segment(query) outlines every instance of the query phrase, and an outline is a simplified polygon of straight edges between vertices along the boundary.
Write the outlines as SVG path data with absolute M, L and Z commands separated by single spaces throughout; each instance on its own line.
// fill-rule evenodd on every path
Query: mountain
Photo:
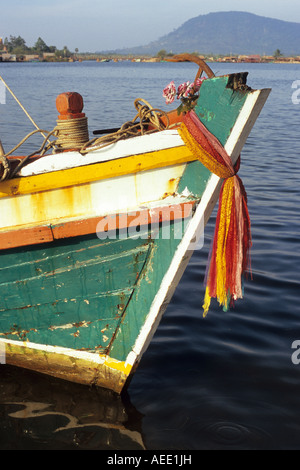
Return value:
M 203 15 L 190 19 L 174 31 L 147 45 L 114 51 L 116 53 L 142 55 L 155 55 L 159 51 L 163 49 L 169 53 L 196 52 L 203 54 L 221 54 L 226 55 L 249 54 L 272 55 L 277 48 L 285 55 L 300 55 L 300 24 L 256 15 L 251 13 L 231 11 L 232 12 L 220 12 Z

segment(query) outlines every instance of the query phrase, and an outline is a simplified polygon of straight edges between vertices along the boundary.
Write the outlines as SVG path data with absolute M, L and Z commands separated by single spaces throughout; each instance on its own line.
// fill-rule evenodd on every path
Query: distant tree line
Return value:
M 15 55 L 20 56 L 28 54 L 37 54 L 41 55 L 44 53 L 54 53 L 56 57 L 60 57 L 65 58 L 71 57 L 73 55 L 69 50 L 66 45 L 62 50 L 57 49 L 56 46 L 48 46 L 43 39 L 39 37 L 33 47 L 28 47 L 25 40 L 21 36 L 15 37 L 17 36 L 10 36 L 10 38 L 5 38 L 3 44 L 7 49 L 8 52 Z M 75 52 L 78 52 L 77 48 Z

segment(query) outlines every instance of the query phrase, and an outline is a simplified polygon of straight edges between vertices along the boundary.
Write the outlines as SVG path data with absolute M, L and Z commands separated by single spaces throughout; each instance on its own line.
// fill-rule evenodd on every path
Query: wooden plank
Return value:
M 177 192 L 178 183 L 184 171 L 186 164 L 142 172 L 136 175 L 125 175 L 120 178 L 107 179 L 85 184 L 79 184 L 72 187 L 60 188 L 47 191 L 4 198 L 0 199 L 0 230 L 4 231 L 15 227 L 44 225 L 78 219 L 89 218 L 114 213 L 124 213 L 139 207 L 147 207 L 151 201 L 165 201 L 167 196 L 172 197 L 174 203 L 181 201 L 180 195 L 173 197 Z
M 76 221 L 72 221 L 56 225 L 52 225 L 52 229 L 54 238 L 58 239 L 83 235 L 94 233 L 104 233 L 110 230 L 120 230 L 129 228 L 133 229 L 138 226 L 146 226 L 150 224 L 154 224 L 182 219 L 190 217 L 196 201 L 190 201 L 185 203 L 165 206 L 160 206 L 149 209 L 139 210 L 132 212 L 120 214 L 113 214 L 102 217 L 98 217 Z
M 53 189 L 64 188 L 101 180 L 114 178 L 125 175 L 134 174 L 148 170 L 170 166 L 195 160 L 195 158 L 187 148 L 186 146 L 178 147 L 141 155 L 137 155 L 104 162 L 86 166 L 72 168 L 65 170 L 9 180 L 0 184 L 0 198 L 17 195 L 26 194 L 32 194 Z
M 117 393 L 121 393 L 127 378 L 131 371 L 131 366 L 121 361 L 114 360 L 105 355 L 76 351 L 65 348 L 34 344 L 34 343 L 0 339 L 0 343 L 4 344 L 7 363 L 20 367 L 49 375 L 73 382 L 94 386 L 104 387 L 113 390 Z
M 152 133 L 154 134 L 134 137 L 134 140 L 130 139 L 122 140 L 118 142 L 99 149 L 95 149 L 88 153 L 83 155 L 76 151 L 68 151 L 53 155 L 47 155 L 32 163 L 25 166 L 20 172 L 20 176 L 25 177 L 45 173 L 64 170 L 70 168 L 81 166 L 85 166 L 106 161 L 118 159 L 135 155 L 150 153 L 171 148 L 183 146 L 182 141 L 176 130 L 176 129 Z
M 76 240 L 73 244 L 57 243 L 46 250 L 42 247 L 27 250 L 6 252 L 3 258 L 0 273 L 0 337 L 7 339 L 32 342 L 32 343 L 65 347 L 78 350 L 104 352 L 110 342 L 138 280 L 152 245 L 149 238 L 120 240 L 110 240 L 100 241 L 95 237 L 91 239 Z
M 29 227 L 24 227 L 0 232 L 0 250 L 52 242 L 52 241 L 67 238 L 72 238 L 92 234 L 108 232 L 110 230 L 120 230 L 128 228 L 132 230 L 136 227 L 183 219 L 190 217 L 196 201 L 191 200 L 184 203 L 155 207 L 150 209 L 138 210 L 134 212 L 73 220 L 69 220 L 59 223 L 40 226 Z
M 18 230 L 9 230 L 4 232 L 0 232 L 0 250 L 11 249 L 11 248 L 20 247 L 31 245 L 34 245 L 51 242 L 54 240 L 52 231 L 50 226 L 46 225 L 37 227 L 25 228 Z

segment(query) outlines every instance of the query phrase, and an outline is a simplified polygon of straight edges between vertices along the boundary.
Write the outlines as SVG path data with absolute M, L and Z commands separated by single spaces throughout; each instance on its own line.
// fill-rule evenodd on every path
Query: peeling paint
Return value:
M 22 341 L 26 341 L 26 336 L 31 332 L 37 332 L 37 329 L 33 328 L 26 330 L 22 330 L 18 325 L 14 324 L 7 333 L 0 333 L 0 336 L 18 336 Z
M 55 326 L 51 326 L 50 325 L 49 330 L 53 331 L 55 330 L 62 329 L 62 330 L 75 328 L 82 327 L 87 328 L 91 322 L 81 321 L 81 322 L 65 324 L 66 325 Z
M 172 193 L 176 191 L 176 186 L 184 171 L 186 163 L 179 163 L 166 168 L 160 168 L 153 170 L 143 171 L 137 174 L 123 176 L 121 182 L 119 178 L 111 179 L 111 178 L 79 185 L 73 185 L 63 188 L 36 191 L 32 186 L 32 194 L 20 194 L 8 197 L 0 197 L 0 209 L 1 215 L 0 230 L 9 229 L 18 226 L 25 226 L 29 224 L 46 224 L 58 226 L 83 215 L 87 218 L 109 214 L 114 212 L 121 213 L 126 212 L 149 202 L 161 199 L 162 195 L 166 192 Z M 123 194 L 116 202 L 116 194 Z
M 68 324 L 60 326 L 50 326 L 48 329 L 52 331 L 59 329 L 70 329 L 74 327 L 75 326 L 71 323 Z

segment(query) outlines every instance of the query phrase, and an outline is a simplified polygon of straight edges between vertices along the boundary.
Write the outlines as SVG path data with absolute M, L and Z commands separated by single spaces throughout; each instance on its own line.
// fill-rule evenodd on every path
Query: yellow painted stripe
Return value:
M 130 174 L 135 174 L 139 172 L 184 163 L 195 160 L 195 158 L 186 146 L 183 146 L 139 155 L 131 156 L 90 165 L 84 166 L 32 176 L 13 179 L 0 183 L 0 198 L 6 197 L 14 195 L 29 194 L 77 185 Z
M 132 365 L 127 363 L 127 364 L 123 361 L 119 361 L 115 359 L 108 357 L 110 356 L 105 356 L 105 365 L 109 367 L 111 369 L 121 372 L 127 376 L 129 376 L 130 373 L 132 369 Z

